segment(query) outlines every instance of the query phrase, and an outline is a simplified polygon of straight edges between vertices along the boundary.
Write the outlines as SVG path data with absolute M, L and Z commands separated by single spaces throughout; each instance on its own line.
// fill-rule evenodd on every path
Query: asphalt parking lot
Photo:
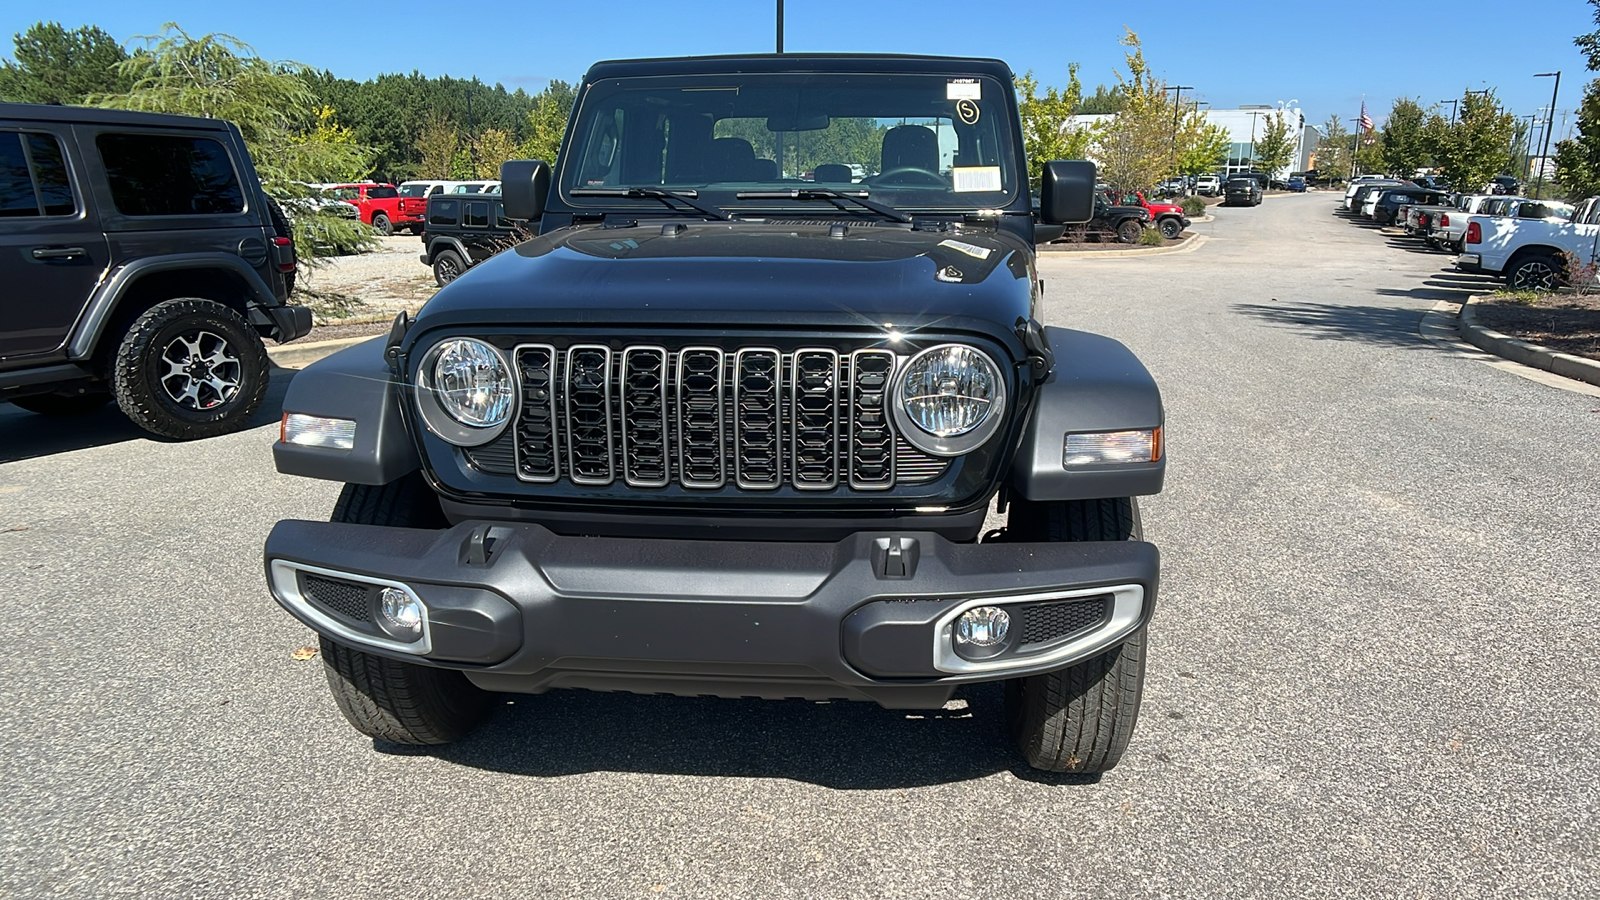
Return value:
M 1161 381 L 1168 410 L 1169 490 L 1144 504 L 1145 531 L 1165 554 L 1143 717 L 1123 765 L 1094 784 L 1043 778 L 1027 770 L 1003 733 L 999 691 L 974 690 L 944 712 L 905 714 L 862 704 L 741 701 L 562 692 L 510 699 L 483 731 L 433 754 L 375 748 L 339 718 L 317 662 L 291 658 L 312 636 L 275 606 L 263 587 L 259 546 L 278 518 L 326 518 L 338 486 L 276 476 L 270 458 L 282 377 L 255 429 L 190 445 L 150 442 L 113 411 L 62 423 L 0 405 L 0 610 L 10 635 L 0 662 L 1 896 L 1038 897 L 1585 897 L 1600 887 L 1600 740 L 1595 687 L 1599 683 L 1600 399 L 1523 378 L 1420 334 L 1427 311 L 1482 284 L 1441 269 L 1449 257 L 1406 248 L 1331 215 L 1333 196 L 1314 193 L 1218 213 L 1198 251 L 1146 259 L 1045 258 L 1047 322 L 1102 331 L 1129 343 Z

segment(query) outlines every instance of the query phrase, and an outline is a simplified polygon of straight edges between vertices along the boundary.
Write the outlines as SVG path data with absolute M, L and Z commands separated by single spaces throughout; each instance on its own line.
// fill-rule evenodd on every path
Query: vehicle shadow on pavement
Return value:
M 965 709 L 887 710 L 867 702 L 833 702 L 742 700 L 560 690 L 533 696 L 510 695 L 487 723 L 462 741 L 444 747 L 422 749 L 375 742 L 376 750 L 397 755 L 425 754 L 457 764 L 514 775 L 552 777 L 603 771 L 675 775 L 789 779 L 842 790 L 883 790 L 953 783 L 1010 771 L 1020 778 L 1050 784 L 1082 784 L 1098 780 L 1098 776 L 1062 776 L 1034 771 L 1024 763 L 1005 728 L 1002 686 L 984 683 L 962 689 Z
M 0 403 L 0 464 L 132 441 L 141 441 L 154 445 L 174 442 L 150 434 L 137 427 L 110 402 L 91 413 L 72 416 L 43 416 L 26 411 L 7 403 Z M 260 407 L 246 425 L 246 429 L 257 428 L 281 420 L 283 399 L 296 370 L 274 367 L 266 394 Z
M 1235 304 L 1231 307 L 1234 312 L 1274 325 L 1291 328 L 1314 340 L 1362 341 L 1398 347 L 1417 348 L 1435 348 L 1419 332 L 1420 322 L 1426 311 L 1413 308 L 1387 307 L 1278 301 L 1270 304 Z M 1414 292 L 1394 291 L 1402 296 L 1415 296 Z

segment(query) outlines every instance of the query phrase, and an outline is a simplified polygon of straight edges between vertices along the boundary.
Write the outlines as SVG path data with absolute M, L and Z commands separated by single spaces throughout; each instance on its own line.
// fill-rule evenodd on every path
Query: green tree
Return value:
M 23 33 L 14 34 L 14 58 L 0 63 L 0 101 L 51 104 L 82 104 L 91 94 L 124 92 L 129 84 L 117 67 L 129 56 L 110 34 L 95 26 L 85 26 L 69 31 L 56 22 L 38 22 Z
M 1585 88 L 1573 136 L 1556 144 L 1555 161 L 1557 182 L 1569 198 L 1579 199 L 1600 194 L 1600 80 L 1591 80 Z
M 450 178 L 452 164 L 460 144 L 458 129 L 451 120 L 436 114 L 424 122 L 415 139 L 414 144 L 418 160 L 415 170 L 419 178 L 434 180 Z
M 1600 29 L 1575 37 L 1574 42 L 1583 52 L 1586 58 L 1587 68 L 1591 71 L 1600 71 Z M 1596 24 L 1600 26 L 1600 0 L 1589 0 L 1589 4 L 1594 8 L 1593 18 Z
M 297 253 L 311 266 L 319 257 L 364 249 L 373 245 L 370 229 L 299 202 L 316 193 L 306 183 L 355 180 L 369 171 L 370 152 L 338 125 L 332 110 L 320 104 L 300 74 L 305 70 L 296 63 L 263 61 L 247 44 L 222 33 L 192 37 L 170 22 L 160 35 L 144 38 L 145 47 L 117 65 L 118 74 L 130 82 L 128 92 L 90 96 L 90 103 L 107 107 L 203 116 L 231 121 L 239 126 L 266 192 L 293 211 Z
M 1344 181 L 1349 175 L 1353 142 L 1354 138 L 1343 126 L 1337 115 L 1332 115 L 1324 125 L 1315 155 L 1315 167 L 1320 177 L 1332 181 Z
M 1074 125 L 1073 116 L 1081 100 L 1082 85 L 1078 77 L 1078 65 L 1069 64 L 1069 80 L 1064 90 L 1046 86 L 1042 94 L 1031 70 L 1015 78 L 1030 185 L 1037 187 L 1040 181 L 1043 163 L 1055 160 L 1080 159 L 1087 155 L 1092 134 L 1089 130 Z
M 1215 172 L 1225 164 L 1232 144 L 1231 137 L 1226 128 L 1206 122 L 1197 109 L 1193 109 L 1185 116 L 1176 137 L 1177 174 L 1193 176 Z
M 1253 167 L 1274 177 L 1289 167 L 1295 150 L 1295 142 L 1291 136 L 1291 127 L 1284 111 L 1280 109 L 1269 115 L 1263 115 L 1260 133 L 1255 142 L 1253 150 Z
M 1081 115 L 1108 114 L 1120 112 L 1126 104 L 1126 98 L 1119 84 L 1108 89 L 1106 85 L 1102 84 L 1097 86 L 1094 94 L 1080 99 L 1074 112 Z
M 1437 114 L 1429 117 L 1425 131 L 1428 149 L 1441 173 L 1460 191 L 1481 191 L 1493 176 L 1506 170 L 1510 166 L 1511 154 L 1510 142 L 1515 130 L 1515 120 L 1511 114 L 1500 111 L 1494 94 L 1466 92 L 1460 102 L 1457 120 L 1450 124 Z
M 1120 43 L 1129 49 L 1125 55 L 1127 74 L 1117 73 L 1118 88 L 1125 100 L 1124 107 L 1096 130 L 1093 146 L 1101 178 L 1113 187 L 1125 191 L 1147 189 L 1174 168 L 1174 105 L 1168 101 L 1165 84 L 1151 73 L 1137 34 L 1128 29 Z
M 1428 142 L 1425 132 L 1426 113 L 1416 101 L 1408 98 L 1396 99 L 1381 132 L 1381 142 L 1385 170 L 1401 178 L 1410 178 L 1429 161 Z
M 498 178 L 500 166 L 504 161 L 519 158 L 519 149 L 513 134 L 508 130 L 496 128 L 487 128 L 477 136 L 477 159 L 476 178 L 490 180 Z
M 542 160 L 555 164 L 576 96 L 575 87 L 563 81 L 553 79 L 544 91 L 534 98 L 533 107 L 526 116 L 526 135 L 521 147 L 523 158 Z

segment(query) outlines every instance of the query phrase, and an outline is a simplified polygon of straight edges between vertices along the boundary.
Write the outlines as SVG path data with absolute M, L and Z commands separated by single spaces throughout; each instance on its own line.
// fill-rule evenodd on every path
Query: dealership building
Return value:
M 1251 171 L 1255 145 L 1268 121 L 1277 114 L 1279 107 L 1266 105 L 1248 105 L 1230 109 L 1207 108 L 1199 111 L 1206 124 L 1219 126 L 1227 132 L 1230 142 L 1227 161 L 1218 172 L 1223 175 Z M 1276 178 L 1286 178 L 1292 172 L 1304 172 L 1309 168 L 1321 137 L 1319 130 L 1305 121 L 1301 108 L 1290 105 L 1281 108 L 1290 130 L 1288 135 L 1296 148 L 1288 166 L 1281 171 L 1269 174 Z M 1074 116 L 1069 127 L 1085 127 L 1110 118 L 1110 114 Z

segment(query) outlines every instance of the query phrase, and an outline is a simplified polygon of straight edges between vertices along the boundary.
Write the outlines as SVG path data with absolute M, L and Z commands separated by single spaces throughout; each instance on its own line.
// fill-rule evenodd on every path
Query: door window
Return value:
M 429 201 L 427 212 L 428 220 L 430 224 L 445 226 L 453 226 L 457 224 L 457 217 L 459 201 L 453 200 L 434 199 Z
M 463 226 L 468 227 L 481 228 L 488 226 L 488 202 L 473 202 L 466 204 Z
M 238 213 L 244 209 L 243 192 L 224 144 L 212 139 L 165 135 L 106 133 L 100 134 L 95 141 L 103 159 L 114 204 L 121 213 L 131 216 L 159 216 Z
M 35 216 L 69 216 L 77 211 L 61 146 L 53 135 L 28 132 L 0 133 L 0 217 Z

